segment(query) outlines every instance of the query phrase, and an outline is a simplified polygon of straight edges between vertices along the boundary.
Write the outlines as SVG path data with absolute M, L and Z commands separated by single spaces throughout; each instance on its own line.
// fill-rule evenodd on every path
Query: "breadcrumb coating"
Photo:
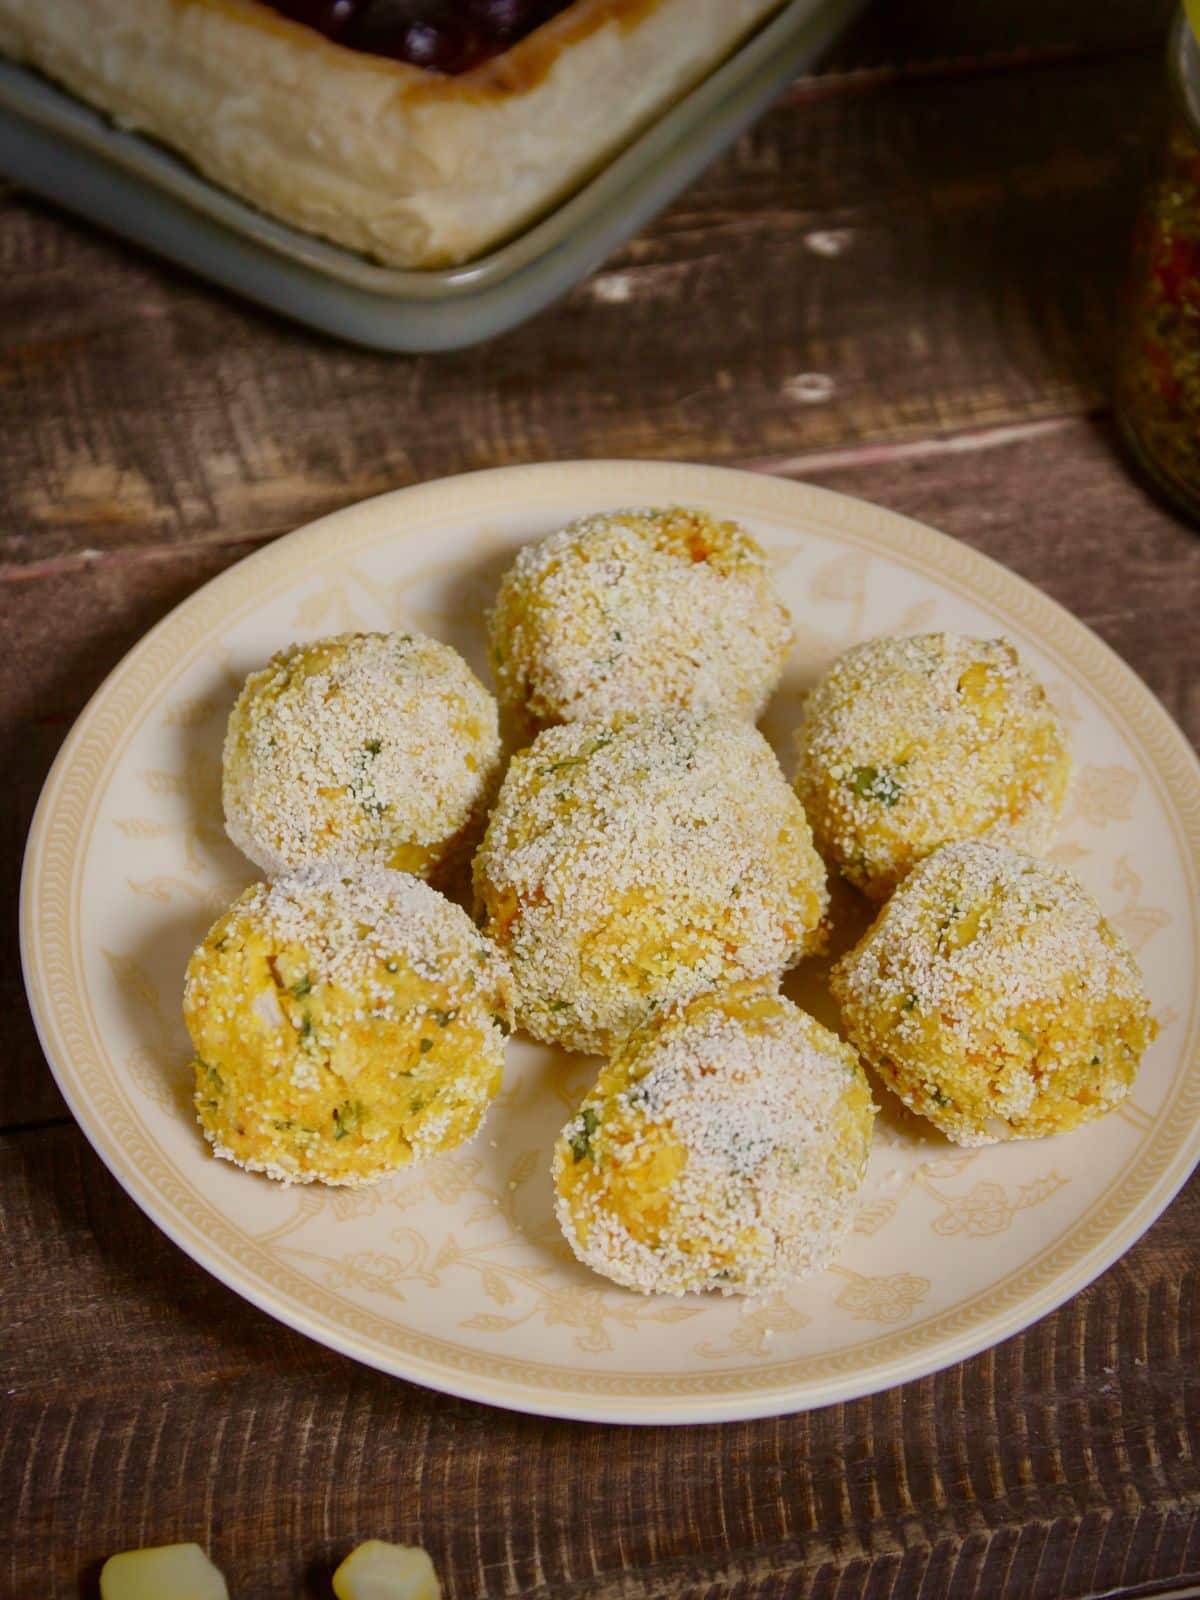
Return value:
M 1128 947 L 1070 871 L 995 843 L 968 840 L 939 849 L 909 874 L 859 944 L 834 967 L 830 983 L 850 1038 L 891 1089 L 960 1145 L 979 1145 L 1066 1131 L 1114 1107 L 1130 1092 L 1141 1057 L 1156 1033 L 1139 969 Z
M 828 899 L 824 871 L 801 807 L 766 741 L 751 725 L 729 716 L 663 711 L 620 719 L 616 724 L 574 723 L 545 730 L 509 767 L 473 870 L 484 929 L 511 961 L 517 986 L 519 1023 L 535 1037 L 576 1050 L 605 1051 L 659 1007 L 727 981 L 775 977 L 819 944 Z
M 874 1105 L 855 1051 L 782 996 L 745 985 L 703 995 L 658 1015 L 622 1045 L 556 1143 L 553 1166 L 559 1225 L 581 1261 L 615 1282 L 646 1293 L 761 1293 L 797 1280 L 830 1263 L 850 1226 L 869 1151 Z
M 797 786 L 821 853 L 872 900 L 883 900 L 915 863 L 939 846 L 962 838 L 987 837 L 1038 853 L 1047 846 L 1069 785 L 1070 763 L 1065 731 L 1043 690 L 1006 640 L 984 640 L 941 633 L 867 641 L 839 656 L 809 695 L 797 735 Z
M 792 642 L 790 617 L 772 589 L 767 559 L 758 544 L 736 523 L 718 521 L 697 509 L 671 508 L 612 512 L 584 518 L 539 543 L 525 547 L 502 582 L 495 607 L 488 620 L 489 654 L 501 702 L 533 727 L 578 720 L 610 719 L 618 713 L 668 707 L 723 711 L 754 721 L 777 683 Z
M 476 930 L 465 912 L 415 877 L 384 868 L 345 870 L 316 864 L 271 884 L 253 884 L 219 920 L 190 959 L 185 986 L 184 1016 L 196 1053 L 195 1109 L 215 1154 L 285 1182 L 365 1183 L 463 1142 L 473 1134 L 501 1081 L 505 1038 L 511 1024 L 511 979 L 502 956 Z
M 388 866 L 430 878 L 450 868 L 494 791 L 500 756 L 497 704 L 459 655 L 447 645 L 419 634 L 345 634 L 285 649 L 248 678 L 231 714 L 225 743 L 223 795 L 228 836 L 258 867 L 273 877 L 317 860 Z

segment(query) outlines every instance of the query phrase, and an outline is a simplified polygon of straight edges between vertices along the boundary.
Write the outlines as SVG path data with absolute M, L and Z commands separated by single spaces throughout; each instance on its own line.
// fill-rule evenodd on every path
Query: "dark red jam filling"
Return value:
M 272 8 L 349 48 L 447 74 L 463 73 L 503 52 L 567 6 L 571 0 L 265 0 Z

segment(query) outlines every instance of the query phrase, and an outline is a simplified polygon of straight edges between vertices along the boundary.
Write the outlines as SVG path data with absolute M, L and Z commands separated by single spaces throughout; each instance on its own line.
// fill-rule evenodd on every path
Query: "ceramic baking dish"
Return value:
M 427 269 L 391 268 L 275 220 L 208 180 L 181 159 L 142 135 L 127 132 L 31 70 L 0 60 L 0 169 L 22 185 L 270 309 L 344 339 L 388 351 L 455 349 L 484 340 L 525 320 L 573 285 L 663 206 L 749 124 L 797 73 L 807 67 L 856 12 L 862 0 L 791 0 L 710 74 L 656 118 L 576 192 L 514 238 L 461 266 Z

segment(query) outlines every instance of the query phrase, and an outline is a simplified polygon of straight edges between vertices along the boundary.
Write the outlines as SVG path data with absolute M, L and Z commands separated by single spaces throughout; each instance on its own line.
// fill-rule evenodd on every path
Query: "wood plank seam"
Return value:
M 786 90 L 781 103 L 790 107 L 841 94 L 856 94 L 913 83 L 985 76 L 1019 70 L 1045 70 L 1123 60 L 1164 48 L 1165 34 L 1158 32 L 1131 34 L 1127 40 L 1104 45 L 1066 44 L 1048 48 L 1024 47 L 976 55 L 952 56 L 858 68 L 824 71 L 801 76 Z
M 816 450 L 785 456 L 735 458 L 727 463 L 732 468 L 794 478 L 858 467 L 937 459 L 941 457 L 1000 449 L 1062 432 L 1079 421 L 1100 420 L 1109 413 L 1106 407 L 1093 405 L 1037 418 L 1029 422 L 946 430 L 910 439 L 858 444 L 836 449 Z M 16 584 L 66 576 L 79 571 L 128 565 L 151 565 L 234 546 L 267 544 L 300 524 L 284 523 L 212 534 L 161 546 L 137 544 L 119 545 L 103 550 L 88 548 L 42 561 L 0 563 L 0 582 Z

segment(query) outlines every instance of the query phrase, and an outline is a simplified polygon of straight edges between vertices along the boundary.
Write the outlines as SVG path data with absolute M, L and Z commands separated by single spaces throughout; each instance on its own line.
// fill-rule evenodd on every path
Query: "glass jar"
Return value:
M 1136 234 L 1125 324 L 1118 359 L 1116 394 L 1118 418 L 1128 443 L 1148 474 L 1188 515 L 1200 522 L 1200 0 L 1190 0 L 1173 24 L 1169 48 L 1171 116 L 1165 160 L 1147 194 Z

